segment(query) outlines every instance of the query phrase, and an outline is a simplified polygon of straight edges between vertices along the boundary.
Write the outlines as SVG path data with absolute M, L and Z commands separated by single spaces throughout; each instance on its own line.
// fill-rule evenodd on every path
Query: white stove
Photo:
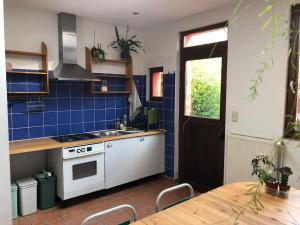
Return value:
M 63 200 L 65 200 L 82 195 L 101 190 L 105 188 L 104 169 L 104 143 L 98 143 L 100 144 L 85 145 L 81 146 L 69 147 L 61 149 L 49 151 L 49 155 L 48 160 L 50 169 L 56 174 L 57 178 L 57 195 Z

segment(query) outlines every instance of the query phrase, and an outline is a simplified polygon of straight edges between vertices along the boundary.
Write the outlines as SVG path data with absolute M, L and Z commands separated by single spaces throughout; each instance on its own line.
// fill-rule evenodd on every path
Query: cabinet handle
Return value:
M 112 147 L 112 144 L 107 144 L 108 149 L 109 148 Z
M 141 143 L 143 140 L 144 142 L 144 138 L 140 138 Z

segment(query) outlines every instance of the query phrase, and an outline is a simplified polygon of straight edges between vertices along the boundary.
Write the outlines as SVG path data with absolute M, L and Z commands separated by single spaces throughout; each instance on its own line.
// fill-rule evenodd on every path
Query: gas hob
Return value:
M 80 133 L 82 134 L 78 134 L 64 135 L 51 138 L 61 143 L 76 141 L 82 140 L 86 140 L 90 139 L 99 138 L 99 136 L 89 133 Z

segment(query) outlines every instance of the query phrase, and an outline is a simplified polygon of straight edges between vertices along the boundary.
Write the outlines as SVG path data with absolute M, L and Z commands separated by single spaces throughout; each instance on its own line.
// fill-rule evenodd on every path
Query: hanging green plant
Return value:
M 119 32 L 117 26 L 115 26 L 115 32 L 117 40 L 111 42 L 108 46 L 116 49 L 120 49 L 121 59 L 125 60 L 129 60 L 130 56 L 130 53 L 133 52 L 138 53 L 138 50 L 142 49 L 145 53 L 145 51 L 142 45 L 142 42 L 134 39 L 138 36 L 136 35 L 131 36 L 133 37 L 128 38 L 129 28 L 129 26 L 127 26 L 127 29 L 125 38 L 121 38 L 119 34 Z
M 102 45 L 98 43 L 97 42 L 97 46 L 96 48 L 95 41 L 95 28 L 94 30 L 94 45 L 91 49 L 92 60 L 97 63 L 100 63 L 105 61 L 105 55 L 107 55 L 107 53 L 102 49 Z
M 95 47 L 95 46 L 91 49 L 91 53 L 93 61 L 97 63 L 100 63 L 105 61 L 105 55 L 107 55 L 107 53 L 100 47 L 102 46 L 98 44 L 100 43 L 97 44 L 98 48 Z

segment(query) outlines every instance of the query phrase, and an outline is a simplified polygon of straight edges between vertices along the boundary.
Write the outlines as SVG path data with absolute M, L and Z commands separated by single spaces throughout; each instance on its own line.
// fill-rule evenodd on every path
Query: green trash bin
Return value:
M 56 183 L 56 177 L 54 176 L 44 177 L 36 176 L 35 178 L 37 179 L 38 183 L 37 191 L 38 203 L 38 208 L 42 210 L 52 208 L 50 207 L 54 207 L 55 203 L 55 199 Z
M 11 196 L 12 212 L 12 219 L 16 219 L 18 216 L 18 199 L 17 197 L 18 187 L 15 182 L 12 182 L 11 185 Z

